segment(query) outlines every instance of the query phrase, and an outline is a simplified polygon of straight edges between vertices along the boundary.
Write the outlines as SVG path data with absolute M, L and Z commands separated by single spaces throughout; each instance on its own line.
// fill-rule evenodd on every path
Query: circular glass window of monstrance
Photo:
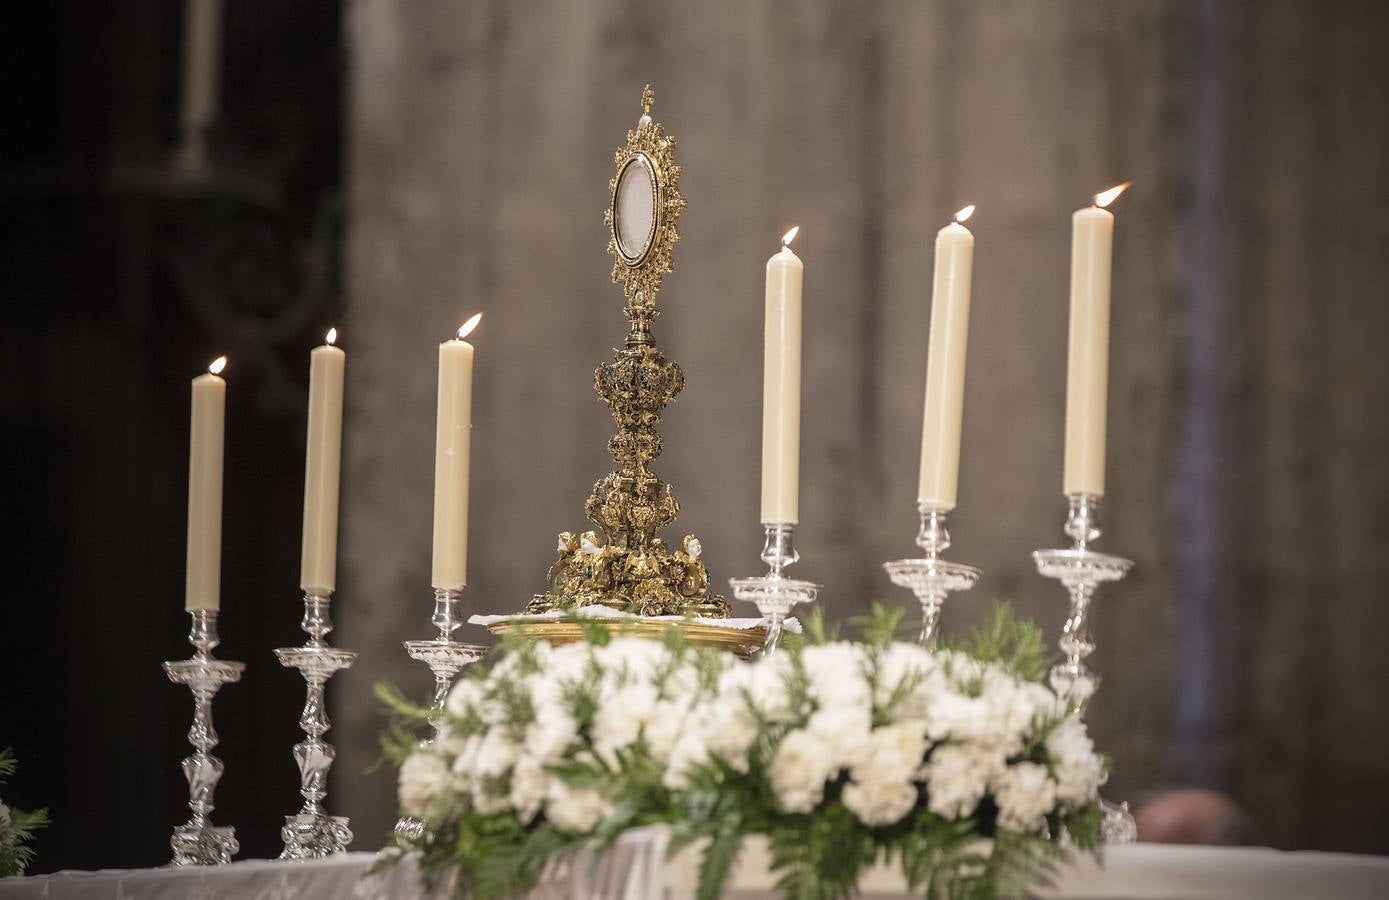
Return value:
M 658 184 L 654 165 L 645 153 L 638 152 L 632 154 L 624 164 L 617 180 L 613 201 L 613 231 L 619 254 L 627 265 L 636 266 L 644 260 L 654 243 L 657 223 Z

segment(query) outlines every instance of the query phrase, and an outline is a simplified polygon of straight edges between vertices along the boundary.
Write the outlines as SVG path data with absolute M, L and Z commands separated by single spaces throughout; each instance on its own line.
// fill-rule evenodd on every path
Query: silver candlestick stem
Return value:
M 942 560 L 941 555 L 950 545 L 950 537 L 946 525 L 948 510 L 921 501 L 919 508 L 921 519 L 916 543 L 927 553 L 924 558 L 895 560 L 882 564 L 894 584 L 912 590 L 923 608 L 923 623 L 919 641 L 926 649 L 935 649 L 939 638 L 939 621 L 943 604 L 950 593 L 966 590 L 974 586 L 980 574 L 977 568 Z
M 487 647 L 453 641 L 453 633 L 462 623 L 458 613 L 461 589 L 436 589 L 432 622 L 439 631 L 439 636 L 433 639 L 402 642 L 410 657 L 427 664 L 435 678 L 433 709 L 434 742 L 443 739 L 445 704 L 454 680 L 461 669 L 481 658 L 487 651 Z M 426 826 L 421 819 L 406 816 L 399 819 L 395 827 L 396 834 L 412 839 L 420 838 Z
M 304 597 L 305 611 L 301 626 L 309 638 L 301 647 L 276 649 L 275 653 L 283 666 L 299 670 L 306 683 L 306 701 L 299 722 L 307 738 L 294 746 L 294 754 L 301 776 L 301 792 L 305 802 L 299 814 L 286 816 L 281 833 L 283 844 L 281 859 L 313 859 L 343 852 L 353 837 L 347 818 L 327 815 L 322 802 L 326 795 L 327 774 L 335 758 L 335 748 L 321 738 L 332 727 L 327 715 L 324 694 L 325 683 L 337 671 L 351 666 L 357 655 L 355 651 L 333 648 L 323 639 L 333 628 L 329 612 L 331 596 L 306 593 Z
M 1090 606 L 1099 584 L 1124 578 L 1133 565 L 1131 560 L 1094 551 L 1089 546 L 1102 535 L 1098 525 L 1099 496 L 1090 494 L 1068 494 L 1069 509 L 1064 531 L 1073 541 L 1072 548 L 1034 551 L 1033 558 L 1041 575 L 1061 582 L 1070 595 L 1070 611 L 1058 644 L 1065 657 L 1049 671 L 1049 680 L 1056 693 L 1073 704 L 1078 715 L 1083 717 L 1090 701 L 1100 682 L 1099 676 L 1088 666 L 1087 657 L 1096 649 L 1089 622 Z M 1102 799 L 1102 838 L 1107 843 L 1133 843 L 1137 835 L 1136 825 L 1126 802 L 1115 805 Z
M 798 604 L 815 602 L 822 585 L 787 577 L 784 570 L 800 559 L 793 542 L 795 523 L 764 523 L 764 546 L 760 557 L 770 568 L 765 576 L 729 579 L 736 599 L 754 603 L 763 617 L 767 630 L 762 652 L 766 654 L 775 653 L 781 640 L 786 616 Z
M 195 752 L 183 760 L 182 769 L 189 786 L 189 805 L 192 815 L 187 823 L 174 829 L 170 844 L 174 854 L 172 866 L 227 864 L 239 849 L 233 827 L 211 825 L 215 789 L 224 769 L 223 762 L 209 752 L 220 742 L 212 718 L 211 702 L 222 685 L 237 682 L 245 668 L 245 663 L 212 659 L 212 650 L 220 643 L 217 628 L 218 610 L 189 610 L 192 622 L 188 640 L 195 650 L 188 660 L 163 662 L 163 667 L 170 681 L 188 686 L 194 698 L 194 717 L 187 737 Z

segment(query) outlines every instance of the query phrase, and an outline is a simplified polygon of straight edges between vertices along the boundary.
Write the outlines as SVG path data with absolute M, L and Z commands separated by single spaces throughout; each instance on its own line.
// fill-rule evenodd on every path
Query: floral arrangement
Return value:
M 415 853 L 427 878 L 453 874 L 459 891 L 485 899 L 518 894 L 534 883 L 548 859 L 585 841 L 611 842 L 626 828 L 663 823 L 672 829 L 672 851 L 704 839 L 698 897 L 717 898 L 745 835 L 765 834 L 780 889 L 791 898 L 833 898 L 853 894 L 861 873 L 880 858 L 898 864 L 910 886 L 931 896 L 990 897 L 1020 892 L 1075 848 L 1090 849 L 1099 841 L 1098 790 L 1108 772 L 1076 711 L 1041 682 L 1046 660 L 1039 631 L 1000 605 L 968 643 L 932 652 L 894 639 L 900 616 L 877 608 L 864 622 L 862 643 L 829 640 L 815 621 L 802 641 L 753 663 L 683 645 L 675 629 L 666 643 L 624 636 L 594 621 L 585 622 L 587 642 L 563 647 L 511 642 L 456 684 L 446 703 L 442 740 L 422 746 L 398 723 L 386 743 L 399 765 L 401 810 L 430 824 L 419 839 L 396 838 L 399 853 Z M 379 694 L 405 719 L 428 721 L 430 712 L 382 686 Z
M 33 859 L 33 851 L 27 844 L 34 832 L 48 824 L 47 809 L 28 812 L 12 809 L 0 801 L 0 877 L 22 875 Z M 17 771 L 17 762 L 11 748 L 0 749 L 0 786 Z

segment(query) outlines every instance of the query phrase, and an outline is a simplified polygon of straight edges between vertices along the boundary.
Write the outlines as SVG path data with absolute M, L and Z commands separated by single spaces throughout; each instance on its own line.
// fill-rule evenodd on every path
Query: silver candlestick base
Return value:
M 443 739 L 445 703 L 454 680 L 462 668 L 480 659 L 487 651 L 488 647 L 453 641 L 453 632 L 463 623 L 457 612 L 462 589 L 435 589 L 434 611 L 431 621 L 439 631 L 438 638 L 402 642 L 410 657 L 425 663 L 429 667 L 435 678 L 434 698 L 432 703 L 434 735 L 433 741 L 425 741 L 424 746 Z M 423 835 L 427 823 L 418 818 L 406 816 L 399 818 L 394 829 L 397 834 L 409 839 L 417 839 Z
M 335 757 L 335 748 L 321 739 L 331 726 L 326 711 L 324 688 L 326 681 L 339 670 L 351 667 L 357 652 L 330 647 L 323 638 L 333 627 L 329 612 L 330 596 L 306 593 L 304 599 L 305 611 L 301 626 L 309 638 L 301 647 L 276 649 L 275 654 L 283 666 L 299 670 L 306 683 L 306 701 L 299 721 L 307 739 L 295 745 L 293 752 L 301 777 L 301 794 L 306 802 L 298 814 L 286 816 L 281 833 L 283 844 L 281 859 L 315 859 L 343 852 L 353 837 L 347 817 L 329 816 L 321 803 L 325 797 L 327 776 Z
M 815 602 L 822 585 L 785 576 L 784 569 L 800 559 L 793 545 L 795 523 L 764 523 L 765 537 L 761 558 L 770 568 L 765 576 L 729 579 L 736 600 L 755 603 L 766 624 L 767 632 L 762 651 L 764 655 L 775 653 L 782 637 L 784 622 L 791 609 L 800 604 Z
M 1060 581 L 1070 595 L 1070 611 L 1058 644 L 1065 657 L 1050 669 L 1049 678 L 1052 688 L 1075 707 L 1075 715 L 1083 716 L 1101 680 L 1085 660 L 1096 649 L 1089 625 L 1090 605 L 1099 584 L 1123 579 L 1134 564 L 1131 560 L 1094 551 L 1088 546 L 1102 534 L 1098 526 L 1099 496 L 1087 494 L 1068 495 L 1069 508 L 1064 531 L 1074 542 L 1072 548 L 1034 551 L 1033 558 L 1041 575 Z M 1136 824 L 1125 802 L 1116 805 L 1102 799 L 1102 839 L 1109 844 L 1133 843 L 1137 836 Z
M 174 829 L 171 839 L 174 867 L 226 864 L 239 849 L 234 828 L 210 824 L 215 789 L 225 769 L 222 761 L 209 752 L 220 742 L 212 719 L 211 702 L 222 684 L 239 682 L 245 663 L 212 659 L 212 651 L 220 642 L 217 629 L 218 610 L 189 610 L 192 622 L 188 640 L 195 650 L 188 660 L 163 662 L 163 667 L 170 681 L 188 686 L 194 698 L 194 717 L 187 737 L 195 752 L 183 760 L 182 769 L 189 786 L 190 821 Z
M 893 583 L 913 591 L 922 607 L 923 621 L 919 642 L 925 649 L 935 649 L 939 639 L 939 621 L 943 604 L 950 593 L 972 589 L 980 574 L 980 569 L 943 560 L 939 557 L 950 545 L 950 537 L 946 525 L 948 510 L 921 501 L 919 505 L 921 520 L 916 542 L 926 553 L 925 558 L 893 560 L 883 564 Z

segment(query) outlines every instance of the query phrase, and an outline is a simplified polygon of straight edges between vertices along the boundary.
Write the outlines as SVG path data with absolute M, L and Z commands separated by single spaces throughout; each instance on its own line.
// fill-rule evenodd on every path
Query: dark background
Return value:
M 0 142 L 0 367 L 0 446 L 4 478 L 5 587 L 0 623 L 0 745 L 14 745 L 21 769 L 3 798 L 20 809 L 48 805 L 54 824 L 37 840 L 38 868 L 152 865 L 167 861 L 167 828 L 187 818 L 186 790 L 178 770 L 192 709 L 188 691 L 166 682 L 158 663 L 189 656 L 182 605 L 189 379 L 220 353 L 229 355 L 238 386 L 228 399 L 223 594 L 238 612 L 223 619 L 221 656 L 249 662 L 244 680 L 219 694 L 214 709 L 227 773 L 217 794 L 217 822 L 237 823 L 243 857 L 278 854 L 277 817 L 296 811 L 297 777 L 288 750 L 296 738 L 302 679 L 275 663 L 269 648 L 298 642 L 297 573 L 307 377 L 304 352 L 340 314 L 342 40 L 339 3 L 320 0 L 227 2 L 223 111 L 210 136 L 213 167 L 195 178 L 174 168 L 182 5 L 164 0 L 91 3 L 74 0 L 11 10 L 0 42 L 7 124 Z
M 214 705 L 226 764 L 215 821 L 236 825 L 244 858 L 277 855 L 279 818 L 299 807 L 292 759 L 303 684 L 270 650 L 300 641 L 297 581 L 308 349 L 337 324 L 349 357 L 337 643 L 363 653 L 329 688 L 339 754 L 328 806 L 353 817 L 357 849 L 375 848 L 393 816 L 392 773 L 366 774 L 380 723 L 370 684 L 386 677 L 423 694 L 429 679 L 398 644 L 428 634 L 428 536 L 435 344 L 476 309 L 486 313 L 478 338 L 470 611 L 514 611 L 544 577 L 556 531 L 575 527 L 612 425 L 591 394 L 591 371 L 623 333 L 600 221 L 612 160 L 647 80 L 657 85 L 656 117 L 679 137 L 687 211 L 656 334 L 690 379 L 662 428 L 668 450 L 656 466 L 682 496 L 682 527 L 701 535 L 715 581 L 755 571 L 762 263 L 793 220 L 808 270 L 801 563 L 836 621 L 878 599 L 902 604 L 878 564 L 909 552 L 933 234 L 953 210 L 975 201 L 976 271 L 955 559 L 983 566 L 981 586 L 946 607 L 946 631 L 965 629 L 994 596 L 1010 597 L 1054 639 L 1066 606 L 1057 587 L 1036 577 L 1026 553 L 1059 542 L 1068 214 L 1096 190 L 1133 178 L 1117 212 L 1105 548 L 1139 563 L 1096 609 L 1097 667 L 1106 675 L 1090 727 L 1117 764 L 1109 793 L 1138 801 L 1168 786 L 1201 784 L 1231 793 L 1271 846 L 1389 853 L 1389 603 L 1389 165 L 1389 7 L 1375 1 L 1252 3 L 1211 0 L 689 3 L 360 0 L 227 0 L 220 111 L 207 136 L 212 165 L 194 177 L 176 166 L 182 4 L 171 0 L 64 1 L 12 12 L 0 38 L 6 121 L 0 144 L 0 456 L 4 461 L 4 585 L 0 608 L 0 746 L 14 745 L 22 766 L 4 801 L 52 808 L 36 868 L 162 865 L 171 826 L 187 817 L 181 774 L 191 702 L 158 668 L 188 654 L 182 602 L 189 379 L 220 353 L 229 355 L 222 656 L 250 666 Z

